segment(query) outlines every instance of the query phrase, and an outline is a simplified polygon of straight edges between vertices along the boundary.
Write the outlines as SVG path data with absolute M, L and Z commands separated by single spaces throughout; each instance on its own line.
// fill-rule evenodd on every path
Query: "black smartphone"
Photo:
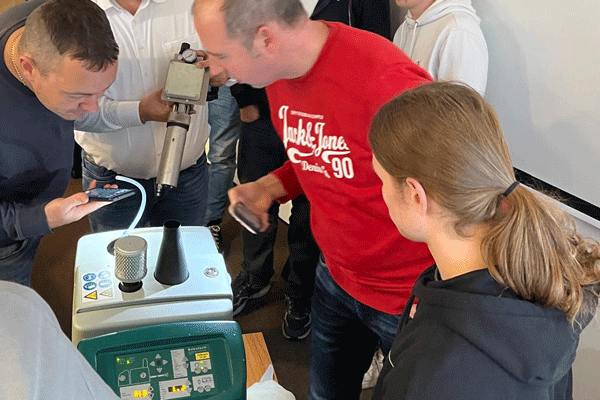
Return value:
M 245 228 L 252 233 L 255 234 L 259 233 L 261 224 L 259 218 L 254 214 L 243 204 L 243 203 L 239 202 L 234 205 L 233 210 L 232 216 Z
M 95 188 L 85 192 L 88 196 L 91 201 L 108 201 L 112 202 L 126 198 L 131 196 L 135 194 L 135 189 L 117 188 Z

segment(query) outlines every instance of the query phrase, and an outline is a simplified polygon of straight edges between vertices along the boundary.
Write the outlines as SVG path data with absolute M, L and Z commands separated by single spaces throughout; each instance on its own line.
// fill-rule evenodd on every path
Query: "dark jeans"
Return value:
M 288 232 L 289 257 L 282 271 L 282 277 L 286 293 L 291 297 L 309 299 L 312 295 L 314 284 L 314 273 L 320 252 L 310 229 L 310 205 L 304 195 L 292 200 L 292 207 Z M 262 117 L 251 123 L 243 123 L 239 144 L 238 169 L 238 176 L 241 183 L 254 181 L 280 167 L 287 159 L 284 146 L 272 125 L 269 118 Z M 276 238 L 279 204 L 275 203 L 270 210 L 272 227 L 269 231 L 256 235 L 251 234 L 246 229 L 242 229 L 243 252 L 243 268 L 250 276 L 251 281 L 257 281 L 265 285 L 274 274 L 273 263 L 274 256 L 273 249 Z
M 145 189 L 147 200 L 145 210 L 137 227 L 152 226 L 162 226 L 165 221 L 172 219 L 179 221 L 182 226 L 202 226 L 207 206 L 208 178 L 206 156 L 202 155 L 196 164 L 180 172 L 177 187 L 169 189 L 162 197 L 155 197 L 155 189 L 156 178 L 146 179 L 136 179 Z M 115 181 L 117 173 L 95 164 L 82 151 L 82 185 L 85 190 L 92 179 L 97 179 L 97 187 L 102 187 L 106 184 L 115 183 L 124 188 L 132 188 L 136 190 L 135 195 L 106 206 L 88 215 L 92 232 L 97 232 L 127 229 L 137 214 L 141 201 L 141 195 L 135 186 L 127 182 Z
M 360 398 L 362 379 L 369 367 L 375 351 L 380 345 L 384 355 L 389 352 L 396 334 L 400 316 L 388 314 L 374 309 L 356 300 L 342 289 L 333 279 L 321 257 L 317 266 L 315 290 L 312 300 L 312 333 L 309 394 L 309 400 L 332 400 L 337 399 L 356 400 Z
M 31 238 L 25 240 L 16 242 L 7 246 L 0 247 L 0 280 L 15 282 L 26 286 L 30 286 L 32 269 L 34 260 L 41 238 Z

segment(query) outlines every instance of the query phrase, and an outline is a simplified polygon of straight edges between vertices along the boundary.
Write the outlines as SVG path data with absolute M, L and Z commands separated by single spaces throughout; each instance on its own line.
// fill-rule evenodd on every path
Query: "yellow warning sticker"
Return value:
M 195 355 L 195 359 L 198 360 L 202 360 L 210 358 L 209 352 L 204 352 L 200 353 L 196 353 Z
M 95 300 L 97 300 L 98 296 L 97 298 L 97 291 L 94 291 L 84 296 L 84 298 Z

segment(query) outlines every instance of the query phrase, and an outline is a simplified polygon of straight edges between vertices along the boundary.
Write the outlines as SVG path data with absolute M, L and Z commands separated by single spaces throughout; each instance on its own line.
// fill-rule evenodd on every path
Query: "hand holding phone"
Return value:
M 95 188 L 85 191 L 91 201 L 105 201 L 112 202 L 120 200 L 131 196 L 135 194 L 135 189 L 115 188 Z
M 234 205 L 232 215 L 242 226 L 252 233 L 256 234 L 260 232 L 260 228 L 261 226 L 259 218 L 253 213 L 243 204 L 243 203 L 239 202 Z

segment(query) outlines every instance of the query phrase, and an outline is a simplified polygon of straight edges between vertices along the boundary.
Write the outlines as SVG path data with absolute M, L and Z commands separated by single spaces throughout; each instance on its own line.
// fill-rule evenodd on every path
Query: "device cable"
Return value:
M 134 185 L 138 188 L 141 194 L 141 201 L 139 209 L 137 214 L 128 229 L 124 231 L 122 237 L 128 236 L 133 228 L 137 225 L 141 218 L 145 209 L 146 201 L 146 194 L 145 190 L 141 184 L 133 179 L 123 176 L 117 175 L 116 180 L 124 181 Z

